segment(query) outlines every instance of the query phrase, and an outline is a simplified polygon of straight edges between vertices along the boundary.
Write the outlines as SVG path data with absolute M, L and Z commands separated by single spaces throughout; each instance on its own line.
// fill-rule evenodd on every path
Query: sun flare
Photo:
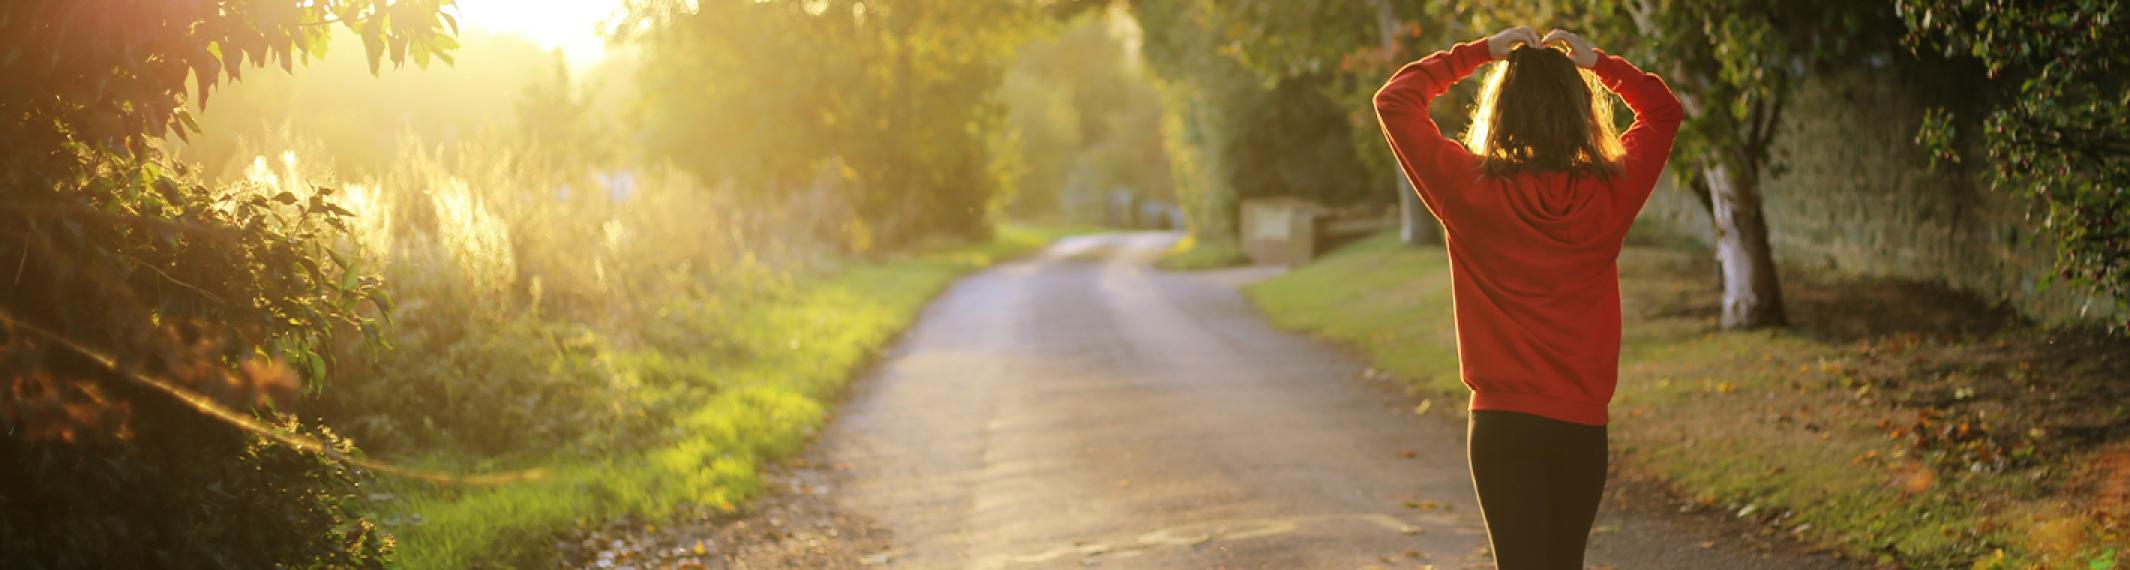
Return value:
M 561 50 L 572 68 L 583 69 L 603 60 L 608 49 L 599 31 L 602 24 L 613 19 L 621 8 L 620 0 L 457 0 L 458 12 L 462 26 L 478 28 L 498 34 L 512 34 L 524 37 L 546 48 Z

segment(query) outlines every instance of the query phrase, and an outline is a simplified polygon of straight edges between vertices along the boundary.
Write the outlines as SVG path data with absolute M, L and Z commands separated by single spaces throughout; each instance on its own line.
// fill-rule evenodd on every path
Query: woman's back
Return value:
M 1506 99 L 1548 101 L 1547 97 L 1522 97 L 1502 83 L 1513 81 L 1518 61 L 1496 73 L 1475 124 L 1478 152 L 1443 136 L 1427 113 L 1428 102 L 1493 58 L 1484 42 L 1471 42 L 1420 60 L 1400 71 L 1375 97 L 1384 132 L 1424 202 L 1443 224 L 1450 254 L 1462 376 L 1474 394 L 1471 408 L 1513 411 L 1581 424 L 1603 426 L 1616 379 L 1619 338 L 1619 294 L 1615 261 L 1627 229 L 1655 186 L 1683 116 L 1677 101 L 1661 81 L 1615 56 L 1600 56 L 1593 69 L 1604 86 L 1620 94 L 1637 114 L 1635 126 L 1618 139 L 1617 150 L 1607 150 L 1604 128 L 1587 93 L 1511 109 L 1493 104 Z M 1524 90 L 1574 90 L 1572 84 L 1555 76 L 1541 81 L 1526 75 Z M 1558 52 L 1518 53 L 1520 57 L 1549 66 Z M 1576 105 L 1584 107 L 1574 113 L 1534 110 L 1531 105 Z M 1552 116 L 1536 123 L 1518 112 Z
M 1679 103 L 1660 79 L 1597 51 L 1573 33 L 1557 30 L 1542 39 L 1530 28 L 1519 27 L 1424 58 L 1400 70 L 1376 96 L 1375 103 L 1387 139 L 1424 203 L 1443 224 L 1452 272 L 1454 310 L 1462 377 L 1472 393 L 1467 456 L 1497 565 L 1503 570 L 1579 569 L 1608 475 L 1607 410 L 1616 382 L 1620 335 L 1620 301 L 1616 260 L 1627 230 L 1654 187 L 1683 117 Z M 1508 60 L 1488 80 L 1467 146 L 1445 138 L 1428 115 L 1428 103 L 1454 83 L 1496 58 Z M 1582 69 L 1587 67 L 1638 114 L 1627 134 L 1613 138 L 1606 106 Z M 1557 42 L 1569 45 L 1575 59 L 1542 46 Z

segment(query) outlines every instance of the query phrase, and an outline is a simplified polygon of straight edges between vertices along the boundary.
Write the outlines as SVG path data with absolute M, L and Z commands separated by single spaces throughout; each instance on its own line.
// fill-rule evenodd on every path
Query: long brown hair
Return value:
M 1607 177 L 1617 171 L 1617 161 L 1624 152 L 1612 121 L 1610 96 L 1593 75 L 1577 67 L 1565 53 L 1555 48 L 1523 46 L 1516 49 L 1489 75 L 1466 136 L 1466 147 L 1482 157 L 1482 172 L 1492 177 L 1527 172 L 1567 172 Z

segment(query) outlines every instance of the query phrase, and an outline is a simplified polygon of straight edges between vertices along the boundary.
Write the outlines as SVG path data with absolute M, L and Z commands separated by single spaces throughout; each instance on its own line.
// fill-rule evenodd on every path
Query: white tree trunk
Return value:
M 1726 329 L 1781 326 L 1787 323 L 1758 190 L 1759 172 L 1748 170 L 1735 172 L 1715 160 L 1704 158 L 1699 164 L 1709 187 L 1711 215 L 1714 227 L 1716 253 L 1723 284 L 1721 326 Z M 1661 6 L 1658 0 L 1638 0 L 1628 12 L 1644 35 L 1656 36 L 1658 25 L 1653 18 Z M 1682 106 L 1689 116 L 1700 116 L 1702 105 L 1692 93 L 1678 93 Z M 1675 79 L 1686 79 L 1674 64 Z
M 1730 167 L 1711 162 L 1702 165 L 1710 193 L 1716 255 L 1723 278 L 1723 295 L 1720 325 L 1726 329 L 1756 328 L 1785 325 L 1785 317 L 1778 278 L 1767 235 L 1767 228 L 1762 212 L 1756 172 L 1733 172 Z

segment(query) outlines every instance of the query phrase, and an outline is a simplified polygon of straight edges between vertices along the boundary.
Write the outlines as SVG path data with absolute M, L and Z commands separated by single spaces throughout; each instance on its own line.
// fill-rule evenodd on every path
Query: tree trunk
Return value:
M 1786 317 L 1759 194 L 1759 171 L 1757 167 L 1733 169 L 1712 156 L 1719 151 L 1706 151 L 1705 157 L 1696 164 L 1701 170 L 1700 183 L 1706 184 L 1704 205 L 1708 207 L 1714 231 L 1714 242 L 1723 292 L 1720 326 L 1725 329 L 1740 329 L 1785 326 Z M 1702 106 L 1698 97 L 1688 92 L 1677 94 L 1688 117 L 1701 116 Z M 1646 16 L 1653 7 L 1648 0 L 1642 0 L 1643 11 L 1632 14 L 1645 32 L 1653 27 Z M 1693 77 L 1677 69 L 1675 64 L 1672 75 L 1683 80 Z M 1690 188 L 1698 194 L 1703 188 Z
M 1394 189 L 1400 193 L 1401 231 L 1401 240 L 1404 244 L 1413 246 L 1442 244 L 1442 238 L 1440 226 L 1421 202 L 1410 182 L 1401 175 Z
M 1702 163 L 1704 176 L 1709 189 L 1716 255 L 1723 278 L 1723 295 L 1720 325 L 1726 329 L 1736 329 L 1781 326 L 1786 323 L 1780 288 L 1758 192 L 1758 173 L 1750 169 L 1734 169 L 1716 162 Z
M 1401 170 L 1393 187 L 1399 196 L 1401 228 L 1400 233 L 1403 244 L 1415 246 L 1442 243 L 1440 226 L 1419 200 L 1414 187 Z M 1375 0 L 1378 18 L 1378 25 L 1383 53 L 1386 58 L 1394 57 L 1399 26 L 1399 21 L 1390 0 Z M 1393 66 L 1398 65 L 1397 61 L 1390 61 Z

